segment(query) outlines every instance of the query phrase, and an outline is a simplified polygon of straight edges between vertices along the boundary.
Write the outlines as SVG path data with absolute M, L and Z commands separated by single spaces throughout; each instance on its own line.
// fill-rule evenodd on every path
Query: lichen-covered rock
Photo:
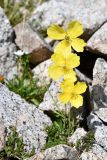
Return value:
M 66 145 L 60 144 L 62 145 L 57 145 L 48 149 L 46 149 L 41 155 L 41 153 L 37 155 L 32 158 L 28 159 L 31 160 L 66 160 L 64 159 L 71 160 L 77 160 L 79 159 L 79 155 L 77 151 L 73 148 L 70 147 Z
M 102 27 L 95 32 L 89 40 L 88 39 L 87 46 L 88 50 L 90 50 L 94 53 L 99 53 L 103 55 L 106 55 L 107 57 L 107 23 L 105 23 Z
M 96 61 L 93 71 L 93 75 L 92 90 L 91 96 L 92 102 L 92 104 L 94 108 L 95 109 L 107 107 L 107 63 L 104 59 L 98 58 Z
M 16 45 L 14 43 L 14 39 L 13 41 L 14 35 L 14 33 L 12 28 L 7 17 L 6 17 L 4 12 L 2 8 L 0 6 L 0 74 L 7 78 L 8 79 L 12 79 L 15 73 L 16 75 L 18 71 L 17 72 L 16 59 L 16 55 L 15 57 L 14 53 L 16 50 Z
M 75 19 L 78 20 L 83 23 L 84 27 L 87 32 L 86 34 L 89 35 L 91 34 L 103 24 L 107 19 L 107 14 L 106 9 L 107 11 L 107 5 L 106 0 L 102 0 L 102 2 L 101 2 L 98 0 L 74 0 L 66 0 L 59 1 L 55 0 L 51 0 L 49 1 L 44 3 L 40 6 L 38 6 L 34 12 L 31 17 L 30 22 L 35 29 L 40 31 L 42 30 L 46 30 L 49 25 L 53 23 L 56 23 L 61 25 L 65 24 L 66 26 L 67 22 L 68 22 Z
M 49 48 L 48 44 L 46 44 L 42 37 L 39 37 L 41 36 L 36 33 L 38 32 L 34 32 L 28 23 L 21 23 L 17 25 L 16 25 L 14 29 L 15 29 L 16 36 L 16 40 L 15 41 L 17 45 L 22 50 L 26 53 L 27 51 L 27 53 L 31 53 L 30 56 L 30 62 L 34 64 L 35 65 L 49 58 L 50 58 L 51 54 L 51 52 Z
M 77 128 L 73 135 L 70 137 L 68 137 L 68 144 L 70 145 L 74 144 L 75 146 L 77 144 L 78 140 L 81 140 L 86 136 L 87 132 L 82 128 Z
M 43 62 L 38 65 L 32 70 L 33 76 L 33 78 L 38 80 L 37 85 L 40 86 L 45 86 L 50 84 L 51 80 L 51 78 L 49 76 L 48 72 L 48 68 L 52 63 L 50 59 L 48 60 L 47 60 Z
M 47 134 L 45 130 L 45 127 L 51 125 L 51 120 L 40 110 L 36 108 L 36 106 L 29 104 L 18 95 L 8 90 L 8 88 L 1 84 L 0 85 L 0 120 L 2 120 L 4 124 L 5 127 L 9 128 L 9 126 L 15 126 L 19 135 L 23 137 L 25 148 L 28 152 L 30 150 L 34 147 L 33 146 L 35 147 L 35 152 L 40 151 L 40 150 L 44 145 L 46 142 Z

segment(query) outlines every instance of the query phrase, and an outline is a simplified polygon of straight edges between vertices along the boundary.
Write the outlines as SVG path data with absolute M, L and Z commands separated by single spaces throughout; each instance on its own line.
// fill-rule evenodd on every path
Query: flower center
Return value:
M 65 40 L 70 41 L 71 40 L 69 36 L 67 34 L 65 37 Z

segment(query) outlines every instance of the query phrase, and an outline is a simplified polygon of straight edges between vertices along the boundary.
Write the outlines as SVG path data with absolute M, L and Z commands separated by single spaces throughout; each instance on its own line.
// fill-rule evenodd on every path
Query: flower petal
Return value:
M 70 38 L 76 38 L 80 36 L 82 33 L 83 35 L 83 26 L 80 22 L 76 21 L 73 21 L 69 23 L 68 26 L 67 33 Z
M 65 71 L 64 69 L 64 78 L 65 80 L 69 79 L 73 82 L 75 82 L 77 80 L 75 71 L 71 70 L 67 70 Z
M 73 95 L 70 99 L 71 106 L 77 108 L 78 108 L 83 105 L 83 97 L 80 95 Z
M 56 46 L 54 50 L 55 53 L 63 53 L 64 55 L 71 52 L 71 43 L 69 41 L 65 40 L 64 40 L 60 42 L 59 42 Z
M 59 79 L 62 75 L 63 77 L 63 69 L 61 67 L 54 65 L 53 65 L 49 67 L 48 72 L 50 77 L 55 80 Z
M 77 94 L 81 94 L 85 92 L 87 88 L 87 85 L 83 82 L 77 82 L 75 86 L 74 87 L 74 93 Z
M 65 92 L 61 93 L 58 97 L 60 101 L 64 104 L 68 103 L 68 102 L 70 99 L 71 95 Z
M 63 28 L 55 24 L 52 24 L 47 30 L 48 37 L 54 40 L 60 40 L 64 39 L 64 38 L 66 34 L 66 33 Z
M 68 54 L 68 56 L 66 58 L 66 67 L 72 69 L 80 65 L 80 57 L 76 55 L 78 54 L 76 54 L 70 53 L 72 54 Z
M 67 92 L 71 93 L 74 87 L 74 84 L 71 79 L 67 79 L 63 81 L 60 86 L 62 90 Z
M 58 53 L 54 53 L 51 57 L 51 60 L 56 64 L 54 65 L 61 66 L 63 67 L 65 64 L 65 59 L 63 53 L 59 52 Z
M 74 50 L 78 52 L 83 52 L 84 50 L 84 48 L 86 45 L 85 41 L 79 38 L 75 38 L 77 39 L 72 39 L 72 42 L 71 43 Z

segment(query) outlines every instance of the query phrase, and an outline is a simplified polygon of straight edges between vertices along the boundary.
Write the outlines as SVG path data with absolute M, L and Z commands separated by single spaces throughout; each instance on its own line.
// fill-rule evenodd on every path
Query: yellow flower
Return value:
M 60 52 L 60 48 L 62 52 L 62 48 L 69 50 L 70 53 L 71 49 L 71 45 L 73 49 L 78 52 L 83 52 L 84 48 L 86 45 L 86 43 L 84 42 L 85 41 L 79 38 L 78 37 L 83 34 L 83 27 L 81 23 L 77 21 L 74 21 L 69 23 L 66 31 L 61 27 L 55 24 L 53 24 L 49 27 L 47 31 L 48 37 L 54 40 L 63 40 L 56 46 L 55 51 L 56 52 Z
M 63 54 L 59 52 L 60 53 L 56 53 L 52 55 L 51 60 L 53 61 L 53 65 L 49 67 L 49 76 L 55 80 L 56 80 L 62 77 L 63 75 L 65 79 L 70 78 L 72 82 L 76 81 L 77 80 L 76 75 L 76 74 L 73 70 L 73 68 L 77 67 L 78 65 L 79 67 L 80 61 L 80 57 L 75 54 L 71 53 L 69 53 Z
M 70 105 L 76 108 L 78 108 L 83 105 L 83 98 L 80 94 L 84 93 L 85 92 L 87 87 L 85 83 L 83 82 L 77 82 L 74 86 L 74 82 L 73 84 L 72 81 L 65 80 L 61 85 L 62 92 L 59 96 L 59 100 L 63 103 L 65 104 L 69 102 L 72 104 Z

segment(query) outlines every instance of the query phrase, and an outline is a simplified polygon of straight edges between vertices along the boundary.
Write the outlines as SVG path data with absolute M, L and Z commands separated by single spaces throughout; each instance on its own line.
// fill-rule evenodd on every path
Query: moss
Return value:
M 82 140 L 78 140 L 76 146 L 76 147 L 79 152 L 83 152 L 85 149 L 85 151 L 89 151 L 92 147 L 94 142 L 94 132 L 93 131 L 89 131 L 86 135 Z
M 9 134 L 3 150 L 1 151 L 0 152 L 0 159 L 6 160 L 7 159 L 11 159 L 15 158 L 13 159 L 18 159 L 22 160 L 29 157 L 33 156 L 35 152 L 35 151 L 34 147 L 30 153 L 26 153 L 24 149 L 24 145 L 23 140 L 20 136 L 19 138 L 19 135 L 16 130 L 16 128 L 12 127 L 10 128 L 10 132 Z
M 52 120 L 53 122 L 51 126 L 46 129 L 48 135 L 47 142 L 45 146 L 45 149 L 59 144 L 67 144 L 67 140 L 68 136 L 71 136 L 74 132 L 74 131 L 76 128 L 78 126 L 76 120 L 75 122 L 73 117 L 70 118 L 72 119 L 69 119 L 68 115 L 65 115 L 64 113 L 57 111 L 59 112 L 55 112 L 54 110 L 53 115 L 50 116 L 55 117 Z
M 42 87 L 38 87 L 37 84 L 37 80 L 34 80 L 33 77 L 32 73 L 30 69 L 29 62 L 29 56 L 25 55 L 23 55 L 20 60 L 19 58 L 19 60 L 21 65 L 22 65 L 22 75 L 20 76 L 15 76 L 14 80 L 8 81 L 7 85 L 10 90 L 18 94 L 23 98 L 30 103 L 32 103 L 36 105 L 37 107 L 43 100 L 44 95 L 48 88 L 48 86 Z

